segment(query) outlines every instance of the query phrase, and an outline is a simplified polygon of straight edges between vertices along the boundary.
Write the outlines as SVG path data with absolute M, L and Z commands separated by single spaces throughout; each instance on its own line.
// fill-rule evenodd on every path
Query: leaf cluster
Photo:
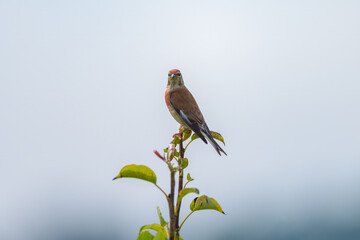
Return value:
M 185 158 L 184 155 L 189 145 L 199 137 L 190 130 L 180 128 L 179 133 L 173 135 L 173 137 L 168 147 L 163 150 L 163 156 L 158 151 L 154 151 L 155 155 L 168 165 L 172 182 L 170 194 L 168 194 L 159 186 L 157 184 L 157 177 L 154 171 L 150 168 L 144 165 L 137 165 L 133 164 L 125 166 L 121 169 L 119 173 L 113 180 L 123 178 L 134 178 L 150 182 L 156 186 L 165 196 L 169 204 L 169 212 L 170 222 L 167 222 L 163 217 L 159 207 L 157 207 L 157 211 L 159 219 L 159 224 L 155 224 L 157 223 L 141 226 L 137 240 L 153 240 L 182 239 L 179 232 L 184 223 L 192 213 L 202 210 L 215 210 L 224 214 L 224 212 L 219 204 L 214 198 L 204 195 L 194 198 L 190 205 L 191 212 L 187 215 L 180 225 L 179 224 L 180 207 L 184 197 L 191 193 L 200 194 L 199 190 L 195 187 L 187 188 L 187 185 L 194 180 L 188 172 L 186 178 L 187 182 L 183 185 L 183 172 L 189 163 L 188 158 Z M 177 197 L 175 202 L 174 193 L 174 189 L 175 173 L 178 173 L 179 180 Z M 211 132 L 212 137 L 218 140 L 225 144 L 224 139 L 218 132 Z M 182 145 L 188 140 L 189 140 L 185 147 Z M 156 235 L 154 235 L 149 231 L 154 231 Z

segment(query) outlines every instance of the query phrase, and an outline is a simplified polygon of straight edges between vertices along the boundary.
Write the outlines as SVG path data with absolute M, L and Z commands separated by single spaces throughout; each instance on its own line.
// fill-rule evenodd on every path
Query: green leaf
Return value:
M 147 229 L 155 230 L 157 233 L 154 239 L 162 240 L 166 240 L 167 238 L 167 233 L 166 231 L 161 225 L 157 224 L 152 224 L 148 225 L 145 225 L 140 228 L 139 234 L 143 231 Z
M 168 224 L 167 223 L 164 219 L 161 212 L 159 207 L 157 205 L 157 211 L 161 226 L 164 227 Z
M 163 234 L 159 232 L 155 235 L 155 236 L 153 240 L 167 240 L 167 234 L 165 237 Z
M 175 155 L 178 159 L 179 156 L 179 153 L 175 148 L 174 157 Z
M 113 180 L 120 178 L 124 178 L 124 177 L 141 179 L 147 181 L 151 182 L 155 184 L 156 184 L 157 178 L 155 173 L 148 167 L 143 165 L 139 165 L 131 164 L 132 165 L 128 165 L 122 168 L 120 172 Z
M 199 136 L 198 135 L 194 133 L 191 137 L 191 140 L 194 140 L 199 138 Z
M 172 142 L 175 146 L 180 143 L 180 139 L 178 135 L 175 135 L 175 136 Z
M 194 193 L 199 194 L 199 190 L 196 188 L 185 188 L 183 189 L 182 189 L 178 195 L 177 203 L 178 202 L 180 202 L 184 196 L 185 196 L 190 193 Z
M 220 135 L 222 134 L 212 131 L 210 131 L 211 134 L 213 138 L 220 141 L 225 145 L 224 138 Z M 191 140 L 194 140 L 199 138 L 199 136 L 194 133 L 191 138 Z
M 187 175 L 187 180 L 189 181 L 193 181 L 195 179 L 191 178 L 191 177 L 189 173 Z
M 181 163 L 182 168 L 185 169 L 188 165 L 188 159 L 186 158 L 182 158 Z
M 190 209 L 193 211 L 196 211 L 210 209 L 218 211 L 224 214 L 225 214 L 218 202 L 213 198 L 203 195 L 201 196 L 196 198 L 192 201 L 190 205 Z
M 141 232 L 138 237 L 137 240 L 153 240 L 154 238 L 154 237 L 150 232 L 146 231 L 142 232 Z
M 186 141 L 191 135 L 192 131 L 189 129 L 188 129 L 184 131 L 183 134 L 183 141 Z
M 224 138 L 220 135 L 222 134 L 212 131 L 210 131 L 213 138 L 220 141 L 225 145 Z
M 163 150 L 165 154 L 166 153 L 168 152 L 168 148 L 166 148 Z

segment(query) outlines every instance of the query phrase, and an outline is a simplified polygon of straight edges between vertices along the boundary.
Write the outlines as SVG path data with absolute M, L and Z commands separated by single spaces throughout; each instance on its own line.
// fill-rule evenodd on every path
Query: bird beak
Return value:
M 172 74 L 171 75 L 172 80 L 174 77 L 175 79 L 175 74 L 174 73 Z

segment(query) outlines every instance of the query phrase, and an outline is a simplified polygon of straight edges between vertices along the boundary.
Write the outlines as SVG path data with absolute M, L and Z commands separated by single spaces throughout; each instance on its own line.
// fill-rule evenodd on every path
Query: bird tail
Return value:
M 212 136 L 210 131 L 207 125 L 206 124 L 205 122 L 202 127 L 200 129 L 201 133 L 203 133 L 203 134 L 210 143 L 215 149 L 221 157 L 221 152 L 223 152 L 227 157 L 227 154 L 225 152 L 218 144 L 214 139 Z

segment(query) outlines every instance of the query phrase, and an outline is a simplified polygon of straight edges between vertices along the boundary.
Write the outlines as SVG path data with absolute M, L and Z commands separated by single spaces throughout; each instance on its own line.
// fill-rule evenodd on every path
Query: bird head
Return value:
M 184 85 L 183 79 L 181 74 L 179 70 L 177 69 L 173 69 L 169 71 L 168 76 L 168 80 L 167 87 L 171 89 L 177 88 L 179 87 L 183 87 Z

